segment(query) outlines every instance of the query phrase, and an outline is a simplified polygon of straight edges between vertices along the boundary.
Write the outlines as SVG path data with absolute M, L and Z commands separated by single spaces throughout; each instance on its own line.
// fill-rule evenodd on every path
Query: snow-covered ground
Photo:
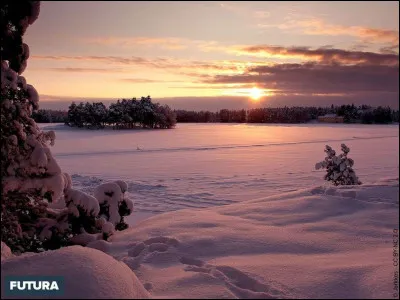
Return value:
M 56 144 L 52 148 L 52 152 L 63 170 L 71 175 L 75 187 L 91 193 L 98 183 L 121 178 L 128 182 L 128 192 L 135 203 L 135 213 L 128 219 L 128 223 L 133 224 L 151 215 L 186 208 L 200 208 L 224 205 L 323 184 L 324 172 L 314 170 L 315 163 L 325 158 L 324 148 L 327 143 L 339 152 L 342 141 L 351 148 L 349 156 L 355 160 L 355 169 L 362 182 L 373 182 L 382 178 L 398 176 L 399 164 L 399 125 L 346 125 L 340 124 L 276 125 L 216 124 L 178 124 L 175 130 L 88 130 L 72 129 L 61 124 L 39 124 L 42 128 L 56 130 Z
M 102 251 L 125 263 L 134 273 L 107 255 L 75 246 L 39 254 L 28 254 L 13 258 L 2 246 L 2 254 L 7 258 L 2 263 L 2 275 L 65 275 L 67 297 L 78 298 L 140 298 L 147 297 L 146 289 L 152 298 L 256 298 L 367 299 L 395 299 L 394 274 L 398 267 L 394 266 L 393 251 L 399 251 L 392 245 L 395 238 L 394 229 L 398 229 L 399 207 L 399 189 L 398 178 L 378 181 L 374 184 L 339 188 L 319 186 L 255 200 L 251 200 L 224 206 L 199 209 L 186 209 L 157 215 L 142 222 L 133 228 L 117 233 L 110 242 L 94 241 L 87 246 Z
M 336 188 L 315 187 L 262 199 L 246 201 L 230 205 L 196 210 L 188 209 L 162 214 L 144 221 L 138 226 L 120 233 L 110 242 L 98 241 L 89 246 L 102 250 L 127 264 L 147 287 L 153 297 L 190 298 L 310 298 L 314 299 L 365 298 L 393 299 L 394 271 L 399 269 L 393 265 L 393 229 L 398 229 L 399 206 L 398 197 L 399 190 L 398 179 L 381 181 L 371 185 Z
M 74 186 L 90 192 L 101 182 L 113 179 L 125 179 L 129 184 L 128 190 L 135 202 L 136 210 L 130 220 L 132 227 L 113 236 L 110 241 L 93 241 L 87 247 L 100 250 L 125 263 L 134 273 L 108 256 L 74 247 L 40 254 L 28 254 L 15 258 L 2 246 L 2 275 L 25 273 L 24 265 L 29 264 L 29 274 L 46 274 L 51 270 L 67 275 L 66 284 L 75 288 L 69 290 L 69 297 L 102 297 L 104 288 L 108 297 L 147 297 L 146 289 L 152 298 L 359 298 L 394 298 L 394 272 L 399 269 L 393 263 L 394 239 L 394 230 L 399 229 L 399 165 L 398 126 L 322 125 L 180 125 L 174 130 L 146 131 L 87 131 L 45 125 L 46 129 L 56 128 L 57 139 L 53 152 L 64 171 L 72 174 Z M 352 149 L 349 156 L 355 160 L 355 171 L 364 184 L 360 186 L 333 187 L 322 180 L 323 172 L 314 171 L 314 164 L 324 158 L 324 145 L 328 144 L 338 150 L 342 141 Z M 66 258 L 74 263 L 59 263 Z M 54 264 L 58 269 L 49 268 Z

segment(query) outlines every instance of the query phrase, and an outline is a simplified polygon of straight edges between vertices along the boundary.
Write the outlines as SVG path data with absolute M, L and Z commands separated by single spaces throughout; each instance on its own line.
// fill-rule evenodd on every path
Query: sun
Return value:
M 262 90 L 258 89 L 257 87 L 253 87 L 250 91 L 250 96 L 254 101 L 259 100 L 262 96 Z

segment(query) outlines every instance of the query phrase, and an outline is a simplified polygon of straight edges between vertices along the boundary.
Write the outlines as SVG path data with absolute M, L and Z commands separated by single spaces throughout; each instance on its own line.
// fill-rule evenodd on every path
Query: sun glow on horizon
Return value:
M 253 88 L 243 88 L 231 89 L 223 91 L 223 95 L 240 96 L 248 97 L 251 101 L 256 102 L 260 101 L 262 97 L 267 97 L 275 95 L 274 90 L 265 89 L 261 89 L 255 86 L 251 87 Z
M 252 100 L 257 101 L 263 96 L 263 91 L 257 88 L 258 87 L 253 87 L 250 91 L 250 98 L 251 96 Z

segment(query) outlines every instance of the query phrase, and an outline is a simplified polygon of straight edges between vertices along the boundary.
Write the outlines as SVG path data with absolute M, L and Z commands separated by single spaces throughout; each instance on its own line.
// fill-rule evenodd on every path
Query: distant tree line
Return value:
M 345 123 L 353 123 L 374 124 L 372 123 L 381 124 L 386 124 L 394 122 L 399 122 L 399 110 L 396 111 L 391 109 L 390 107 L 383 107 L 379 106 L 375 108 L 366 105 L 362 105 L 358 107 L 351 105 L 343 105 L 339 107 L 334 107 L 334 112 L 339 116 L 343 116 Z
M 192 122 L 203 123 L 211 122 L 232 123 L 305 123 L 316 119 L 320 116 L 328 114 L 335 114 L 343 117 L 345 123 L 384 124 L 395 122 L 399 122 L 399 110 L 393 110 L 389 107 L 380 107 L 374 108 L 370 106 L 364 105 L 356 107 L 354 104 L 348 105 L 325 107 L 293 107 L 271 108 L 256 108 L 248 110 L 233 110 L 223 109 L 217 112 L 202 111 L 198 112 L 194 111 L 179 110 L 175 110 L 178 123 Z
M 77 104 L 73 102 L 68 108 L 66 124 L 72 127 L 87 128 L 103 128 L 107 125 L 115 129 L 126 129 L 138 127 L 145 128 L 160 128 L 165 129 L 174 127 L 176 123 L 176 113 L 166 105 L 162 105 L 152 102 L 150 96 L 146 97 L 141 97 L 140 101 L 135 98 L 118 100 L 116 103 L 111 103 L 108 109 L 102 102 L 85 103 L 81 102 Z
M 68 111 L 40 110 L 33 114 L 34 120 L 39 123 L 54 122 L 64 122 L 71 126 L 97 128 L 101 128 L 108 124 L 116 128 L 131 128 L 135 126 L 154 128 L 171 128 L 176 122 L 181 123 L 305 123 L 327 114 L 335 114 L 343 117 L 345 123 L 386 124 L 399 121 L 399 110 L 393 110 L 389 107 L 379 107 L 347 105 L 326 107 L 293 107 L 271 108 L 256 108 L 248 110 L 234 110 L 222 109 L 217 112 L 204 111 L 172 110 L 167 106 L 152 103 L 149 97 L 147 98 L 117 101 L 107 109 L 103 103 L 87 103 L 71 104 Z

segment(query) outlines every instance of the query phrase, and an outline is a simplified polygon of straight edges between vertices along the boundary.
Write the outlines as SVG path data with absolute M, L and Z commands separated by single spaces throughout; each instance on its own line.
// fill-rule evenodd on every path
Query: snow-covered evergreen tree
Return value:
M 155 107 L 156 121 L 156 127 L 161 128 L 173 128 L 175 125 L 177 121 L 176 120 L 176 114 L 172 111 L 168 105 L 161 105 L 157 104 Z
M 323 161 L 319 162 L 314 166 L 316 170 L 322 169 L 326 169 L 326 173 L 324 179 L 328 181 L 332 181 L 334 185 L 360 185 L 361 183 L 355 173 L 353 169 L 354 161 L 350 158 L 346 157 L 350 151 L 350 148 L 345 145 L 346 144 L 341 144 L 342 153 L 336 157 L 336 151 L 331 148 L 330 146 L 326 145 L 326 149 L 324 151 L 327 155 Z
M 1 240 L 9 246 L 13 252 L 38 251 L 57 248 L 77 242 L 81 243 L 88 234 L 96 235 L 96 239 L 106 239 L 113 234 L 116 225 L 123 221 L 123 217 L 131 213 L 133 205 L 132 201 L 122 196 L 113 202 L 104 203 L 104 198 L 97 198 L 72 188 L 71 176 L 63 172 L 51 153 L 49 146 L 54 145 L 55 135 L 54 131 L 42 132 L 31 117 L 33 111 L 38 109 L 39 94 L 34 87 L 26 83 L 25 77 L 20 76 L 26 67 L 29 54 L 29 47 L 21 41 L 26 29 L 39 17 L 40 1 L 1 1 L 1 28 L 2 32 L 1 61 L 1 95 L 0 99 L 1 111 L 0 141 L 1 145 L 1 224 Z M 113 184 L 121 190 L 115 192 L 124 195 L 127 188 L 126 183 L 118 181 Z M 106 220 L 100 216 L 100 203 L 113 217 Z
M 51 157 L 46 154 L 48 140 L 53 138 L 53 135 L 40 132 L 34 121 L 30 117 L 33 110 L 38 108 L 38 94 L 33 86 L 27 84 L 25 78 L 20 76 L 26 67 L 29 54 L 29 46 L 23 43 L 22 38 L 28 26 L 36 20 L 39 14 L 40 6 L 38 1 L 22 1 L 17 3 L 10 1 L 3 1 L 1 5 L 1 93 L 1 170 L 2 180 L 1 203 L 2 239 L 14 250 L 22 250 L 37 247 L 38 243 L 35 233 L 34 222 L 45 214 L 46 202 L 41 199 L 40 192 L 32 193 L 26 193 L 26 185 L 37 183 L 28 179 L 33 176 L 39 180 L 45 180 L 59 173 L 58 166 Z M 45 170 L 50 160 L 50 170 Z

